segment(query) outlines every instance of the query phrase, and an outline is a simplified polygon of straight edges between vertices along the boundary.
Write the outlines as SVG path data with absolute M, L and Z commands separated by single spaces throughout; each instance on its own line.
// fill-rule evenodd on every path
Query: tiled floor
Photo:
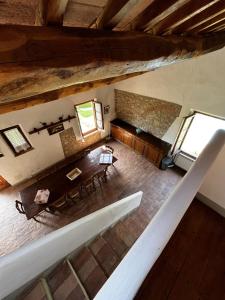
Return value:
M 98 187 L 96 191 L 90 196 L 86 197 L 71 207 L 56 215 L 52 215 L 48 213 L 43 213 L 39 218 L 40 223 L 33 220 L 27 221 L 24 215 L 20 215 L 15 208 L 15 199 L 19 199 L 19 191 L 26 185 L 32 184 L 32 180 L 14 188 L 10 188 L 0 193 L 0 255 L 4 255 L 27 243 L 44 235 L 88 214 L 94 211 L 112 203 L 140 190 L 144 193 L 141 205 L 138 210 L 136 215 L 140 217 L 140 224 L 145 219 L 149 222 L 169 195 L 181 178 L 181 174 L 173 169 L 169 169 L 166 171 L 161 171 L 143 157 L 137 154 L 133 151 L 120 143 L 114 142 L 110 142 L 111 146 L 115 149 L 115 155 L 118 159 L 115 165 L 116 168 L 111 168 L 108 182 L 104 183 L 102 188 Z

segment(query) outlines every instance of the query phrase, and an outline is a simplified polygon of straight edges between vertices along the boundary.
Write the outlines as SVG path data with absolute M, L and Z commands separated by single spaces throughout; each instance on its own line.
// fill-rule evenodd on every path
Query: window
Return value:
M 12 127 L 11 127 L 1 130 L 1 134 L 3 138 L 6 142 L 10 148 L 13 152 L 15 156 L 17 156 L 25 153 L 33 149 L 31 145 L 27 139 L 22 131 L 22 129 L 17 125 Z
M 225 129 L 225 120 L 219 117 L 215 117 L 210 115 L 198 112 L 194 112 L 193 114 L 185 118 L 182 128 L 178 136 L 176 143 L 176 148 L 181 150 L 181 152 L 190 156 L 190 157 L 197 158 L 202 151 L 210 140 L 214 134 L 218 129 Z
M 104 129 L 103 115 L 102 112 L 102 104 L 99 102 L 93 101 L 89 101 L 75 106 L 80 125 L 80 130 L 81 128 L 82 135 L 86 135 L 98 129 Z

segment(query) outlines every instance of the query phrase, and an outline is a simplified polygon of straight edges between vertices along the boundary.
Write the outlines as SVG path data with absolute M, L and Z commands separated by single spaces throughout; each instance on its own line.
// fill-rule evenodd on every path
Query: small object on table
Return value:
M 34 201 L 36 204 L 46 204 L 48 202 L 49 194 L 50 196 L 50 191 L 47 189 L 43 189 L 45 190 L 38 190 L 36 195 Z
M 80 169 L 76 168 L 75 168 L 69 172 L 66 176 L 66 177 L 72 181 L 73 180 L 77 178 L 82 172 Z
M 99 164 L 104 165 L 111 165 L 113 160 L 113 156 L 112 153 L 102 153 L 100 156 Z

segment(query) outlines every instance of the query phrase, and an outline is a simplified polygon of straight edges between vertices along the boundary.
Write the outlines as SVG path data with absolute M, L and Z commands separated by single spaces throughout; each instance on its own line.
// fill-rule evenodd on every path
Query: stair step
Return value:
M 122 222 L 118 222 L 112 229 L 112 231 L 116 233 L 124 242 L 129 249 L 132 245 L 133 245 L 136 240 L 136 238 L 130 233 L 126 227 Z
M 128 251 L 128 247 L 127 246 L 121 238 L 116 234 L 115 230 L 112 230 L 111 228 L 107 230 L 102 236 L 104 239 L 111 247 L 114 250 L 118 257 L 122 258 L 126 253 Z
M 135 239 L 139 238 L 139 237 L 142 233 L 143 232 L 143 228 L 140 226 L 138 222 L 134 220 L 132 216 L 128 217 L 123 221 L 123 223 L 131 234 L 135 237 Z
M 20 295 L 17 299 L 24 300 L 46 300 L 48 299 L 46 295 L 45 290 L 41 282 L 42 281 L 37 281 L 33 284 Z
M 117 255 L 108 243 L 100 236 L 101 237 L 96 238 L 89 246 L 90 249 L 94 255 L 97 261 L 98 261 L 102 268 L 105 272 L 107 276 L 110 276 L 119 263 L 120 261 L 119 257 Z
M 70 262 L 73 267 L 75 271 L 78 275 L 86 291 L 90 298 L 94 298 L 94 297 L 103 285 L 107 279 L 106 275 L 105 274 L 99 265 L 89 249 L 86 247 L 81 250 L 79 254 L 71 258 L 70 257 Z
M 138 226 L 142 228 L 142 230 L 143 232 L 149 223 L 149 217 L 147 222 L 147 218 L 145 215 L 144 217 L 142 213 L 141 215 L 138 211 L 136 213 L 131 216 L 132 220 L 138 224 Z
M 86 299 L 86 298 L 79 284 L 66 261 L 63 261 L 65 262 L 59 264 L 50 274 L 46 279 L 48 284 L 54 300 L 67 300 L 71 299 L 82 300 Z

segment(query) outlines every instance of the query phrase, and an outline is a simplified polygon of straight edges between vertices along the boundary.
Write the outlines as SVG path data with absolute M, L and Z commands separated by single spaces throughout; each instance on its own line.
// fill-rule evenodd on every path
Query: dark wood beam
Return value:
M 222 25 L 218 27 L 217 27 L 212 31 L 215 32 L 225 31 L 225 24 L 223 25 Z
M 175 10 L 176 6 L 184 3 L 188 1 L 189 0 L 169 0 L 165 1 L 155 1 L 144 10 L 132 23 L 132 28 L 134 29 L 141 30 L 145 30 L 152 26 L 161 20 L 167 13 L 167 15 L 171 13 Z
M 65 97 L 76 94 L 88 91 L 89 90 L 99 88 L 116 83 L 120 81 L 144 74 L 146 72 L 136 72 L 138 73 L 126 74 L 121 76 L 99 80 L 93 81 L 91 82 L 78 84 L 71 86 L 48 92 L 14 101 L 4 103 L 0 104 L 0 114 L 3 114 L 27 108 L 46 103 L 51 102 L 57 100 L 65 100 Z
M 47 19 L 46 23 L 50 25 L 61 25 L 63 22 L 63 17 L 65 13 L 67 5 L 69 0 L 48 0 Z
M 154 34 L 161 34 L 166 31 L 168 32 L 172 32 L 175 28 L 194 16 L 205 10 L 220 0 L 213 0 L 215 1 L 210 0 L 206 0 L 202 1 L 203 0 L 198 1 L 194 0 L 190 0 L 185 3 L 185 5 L 181 6 L 175 10 L 174 14 L 169 15 L 168 17 L 163 19 L 157 24 L 153 27 Z
M 112 17 L 116 15 L 120 10 L 128 1 L 129 0 L 108 0 L 107 4 L 105 7 L 103 12 L 96 22 L 96 25 L 98 29 L 102 29 L 107 27 L 108 22 L 112 19 Z
M 137 32 L 117 32 L 92 30 L 88 29 L 79 30 L 71 28 L 36 27 L 20 26 L 0 27 L 1 44 L 0 42 L 0 103 L 7 102 L 31 96 L 76 84 L 100 80 L 132 73 L 149 71 L 186 59 L 213 51 L 225 46 L 225 34 L 221 34 L 204 37 L 183 37 L 169 36 L 164 38 Z
M 136 1 L 138 0 L 131 0 L 127 2 L 127 3 L 123 8 L 115 17 L 116 20 L 114 20 L 115 24 L 117 22 L 116 26 L 115 27 L 116 30 L 125 31 L 133 30 L 131 25 L 132 21 L 136 19 L 136 18 L 139 14 L 144 13 L 142 12 L 156 0 L 142 0 Z M 120 19 L 120 20 L 117 19 L 121 18 Z M 113 21 L 114 17 L 112 20 Z
M 154 26 L 162 21 L 163 20 L 168 18 L 166 17 L 172 16 L 175 12 L 181 8 L 191 0 L 176 0 L 175 3 L 174 3 L 168 7 L 168 8 L 163 11 L 153 19 L 150 20 L 145 26 L 145 31 L 147 32 L 151 31 Z
M 216 28 L 223 26 L 225 24 L 225 20 L 223 17 L 223 19 L 215 23 L 208 26 L 201 30 L 199 31 L 202 33 L 204 33 L 214 31 L 214 29 L 218 29 Z
M 224 12 L 211 19 L 206 22 L 205 22 L 199 26 L 189 31 L 190 32 L 199 32 L 204 29 L 206 29 L 212 26 L 217 24 L 223 20 L 225 20 L 225 9 Z
M 195 28 L 215 17 L 221 13 L 225 11 L 225 3 L 224 1 L 220 1 L 216 3 L 215 3 L 206 9 L 193 16 L 186 20 L 181 24 L 176 27 L 173 31 L 173 33 L 177 34 L 194 29 Z

